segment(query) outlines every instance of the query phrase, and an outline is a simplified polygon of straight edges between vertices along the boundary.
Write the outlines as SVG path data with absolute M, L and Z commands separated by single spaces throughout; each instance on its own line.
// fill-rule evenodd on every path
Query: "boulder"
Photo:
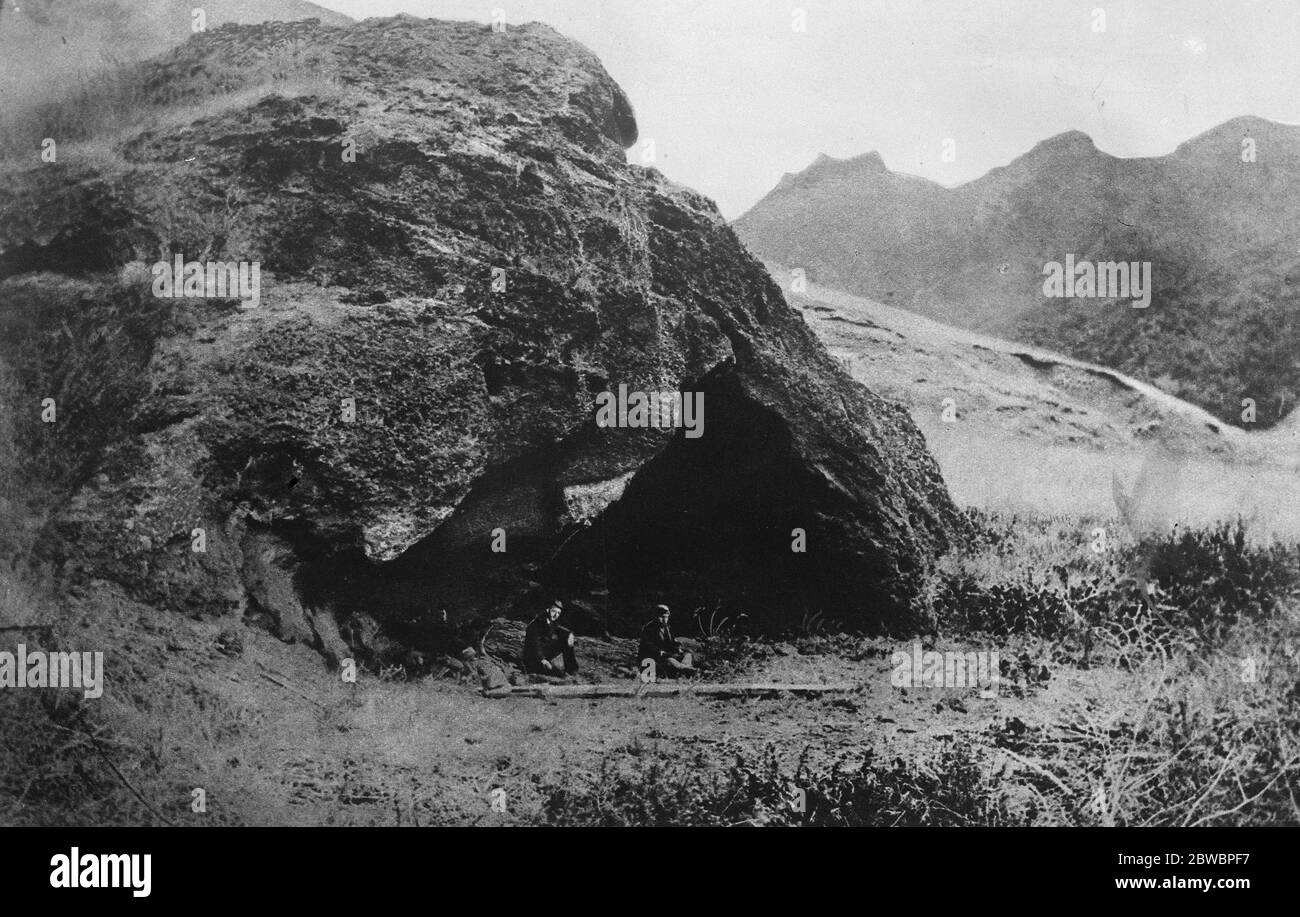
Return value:
M 59 163 L 9 170 L 0 186 L 0 358 L 26 401 L 15 428 L 31 475 L 50 485 L 52 518 L 41 548 L 73 573 L 113 578 L 160 607 L 213 616 L 264 608 L 282 637 L 338 647 L 337 630 L 311 618 L 367 615 L 411 645 L 510 610 L 534 610 L 542 589 L 601 596 L 592 629 L 633 627 L 652 598 L 712 601 L 776 627 L 786 610 L 816 608 L 869 628 L 905 622 L 918 599 L 918 577 L 955 534 L 958 516 L 921 436 L 905 411 L 855 383 L 829 356 L 708 199 L 626 159 L 638 133 L 629 100 L 591 53 L 542 24 L 507 28 L 396 17 L 333 29 L 311 21 L 222 28 L 199 35 L 141 70 L 145 99 L 195 99 L 192 118 L 145 119 L 112 142 L 110 157 L 61 152 Z M 684 430 L 598 427 L 595 398 L 622 385 L 643 392 L 703 392 L 703 436 L 688 439 Z M 259 263 L 262 289 L 255 305 L 226 298 L 157 298 L 145 267 L 181 259 Z M 310 49 L 310 69 L 298 85 L 269 75 L 285 44 Z M 62 404 L 57 424 L 40 424 L 39 402 L 52 395 Z M 193 550 L 193 530 L 204 529 L 206 551 Z M 794 529 L 803 529 L 806 552 L 793 551 Z

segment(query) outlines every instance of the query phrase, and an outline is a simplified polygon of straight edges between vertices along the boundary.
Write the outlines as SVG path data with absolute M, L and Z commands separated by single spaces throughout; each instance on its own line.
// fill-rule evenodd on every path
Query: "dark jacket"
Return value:
M 542 661 L 551 659 L 560 654 L 568 644 L 570 633 L 568 629 L 549 622 L 544 612 L 532 620 L 528 625 L 525 633 L 523 657 L 525 669 L 530 671 L 539 669 Z
M 668 625 L 662 623 L 656 618 L 643 627 L 641 632 L 638 653 L 638 660 L 649 658 L 659 660 L 676 655 L 678 651 L 677 642 Z

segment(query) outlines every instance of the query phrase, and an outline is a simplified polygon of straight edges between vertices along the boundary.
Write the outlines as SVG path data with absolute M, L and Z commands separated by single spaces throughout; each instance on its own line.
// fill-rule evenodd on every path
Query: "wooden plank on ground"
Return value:
M 652 683 L 629 682 L 613 684 L 577 684 L 565 685 L 541 684 L 510 686 L 484 692 L 487 697 L 588 698 L 662 696 L 687 696 L 733 698 L 778 696 L 785 694 L 806 696 L 858 691 L 859 685 L 851 683 L 823 684 L 693 683 L 689 682 L 669 683 L 662 682 Z

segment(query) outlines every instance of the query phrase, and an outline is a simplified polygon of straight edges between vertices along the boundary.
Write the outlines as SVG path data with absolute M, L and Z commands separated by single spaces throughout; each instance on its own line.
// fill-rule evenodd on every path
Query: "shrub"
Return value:
M 1219 640 L 1225 628 L 1240 621 L 1260 621 L 1276 615 L 1284 601 L 1295 596 L 1300 585 L 1300 549 L 1276 544 L 1266 546 L 1254 545 L 1248 539 L 1244 525 L 1240 522 L 1221 524 L 1213 529 L 1191 531 L 1143 545 L 1149 553 L 1149 574 L 1162 592 L 1160 606 L 1169 610 L 1168 623 L 1175 627 L 1189 627 L 1204 640 Z
M 928 592 L 938 630 L 954 634 L 1029 635 L 1087 645 L 1093 638 L 1126 651 L 1136 648 L 1166 653 L 1177 646 L 1207 646 L 1222 642 L 1231 626 L 1242 621 L 1262 621 L 1276 615 L 1300 593 L 1300 548 L 1252 542 L 1241 522 L 1221 524 L 1215 528 L 1149 537 L 1137 543 L 1122 543 L 1103 554 L 1093 553 L 1079 533 L 1088 531 L 1088 523 L 1067 523 L 1067 530 L 1054 521 L 976 516 L 976 533 L 965 551 L 945 562 L 932 578 Z
M 1002 825 L 1018 823 L 997 784 L 997 777 L 982 766 L 978 754 L 967 744 L 957 744 L 923 763 L 879 762 L 874 749 L 839 759 L 826 771 L 811 774 L 804 759 L 788 774 L 782 769 L 772 748 L 754 760 L 739 754 L 726 773 L 710 772 L 701 763 L 657 755 L 632 757 L 630 768 L 607 758 L 594 778 L 545 787 L 543 809 L 549 823 L 563 825 L 694 825 L 917 826 Z

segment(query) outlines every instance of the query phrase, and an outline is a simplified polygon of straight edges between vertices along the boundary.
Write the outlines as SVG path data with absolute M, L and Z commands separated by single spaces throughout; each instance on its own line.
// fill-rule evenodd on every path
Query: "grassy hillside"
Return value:
M 1206 411 L 1128 375 L 1051 350 L 952 327 L 916 314 L 812 283 L 795 293 L 790 269 L 769 264 L 770 272 L 824 343 L 858 380 L 906 406 L 922 431 L 957 502 L 1003 511 L 1071 515 L 1112 512 L 1115 481 L 1138 487 L 1151 531 L 1174 523 L 1195 529 L 1241 515 L 1257 534 L 1300 538 L 1300 523 L 1292 509 L 1300 503 L 1300 429 L 1291 422 L 1272 430 L 1245 431 L 1222 423 Z

